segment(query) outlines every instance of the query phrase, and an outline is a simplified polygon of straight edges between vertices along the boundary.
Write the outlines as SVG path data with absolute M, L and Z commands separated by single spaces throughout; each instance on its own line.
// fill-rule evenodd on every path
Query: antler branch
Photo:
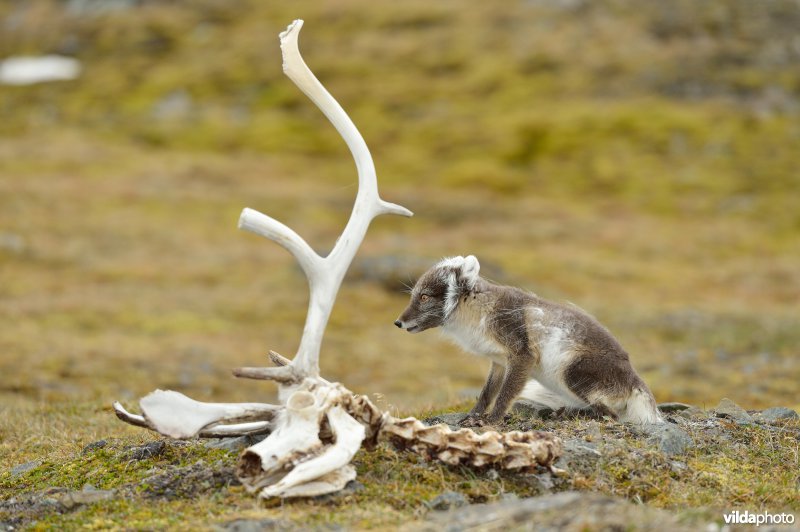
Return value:
M 335 127 L 352 153 L 357 168 L 359 188 L 350 218 L 343 232 L 330 254 L 324 258 L 314 252 L 308 244 L 290 228 L 268 216 L 251 209 L 243 209 L 238 227 L 278 242 L 295 256 L 309 281 L 310 297 L 307 318 L 299 348 L 293 362 L 284 368 L 265 368 L 258 371 L 248 368 L 240 368 L 233 372 L 238 377 L 268 379 L 286 382 L 298 382 L 306 377 L 317 377 L 319 373 L 319 353 L 324 332 L 341 282 L 361 243 L 372 220 L 381 213 L 412 216 L 412 212 L 401 206 L 382 200 L 379 196 L 374 163 L 365 141 L 347 114 L 309 69 L 299 52 L 298 37 L 304 21 L 296 19 L 280 36 L 284 72 L 303 93 L 307 95 Z

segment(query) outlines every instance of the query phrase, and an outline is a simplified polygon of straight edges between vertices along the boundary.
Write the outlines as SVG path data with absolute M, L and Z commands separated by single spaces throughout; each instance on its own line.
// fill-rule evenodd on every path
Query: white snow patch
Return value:
M 81 64 L 77 59 L 56 55 L 45 55 L 47 56 L 29 57 L 21 56 L 8 58 L 0 62 L 0 84 L 13 85 L 29 85 L 44 82 L 76 79 L 81 73 Z

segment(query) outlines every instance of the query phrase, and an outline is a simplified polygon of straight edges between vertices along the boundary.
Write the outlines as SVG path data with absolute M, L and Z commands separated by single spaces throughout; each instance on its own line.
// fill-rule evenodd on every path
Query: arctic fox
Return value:
M 511 404 L 519 396 L 555 409 L 563 407 L 593 408 L 625 422 L 646 423 L 663 423 L 651 391 L 632 367 L 627 353 L 609 331 L 588 314 L 576 307 L 557 304 L 520 289 L 494 284 L 479 276 L 480 265 L 475 256 L 444 258 L 418 280 L 411 293 L 411 301 L 394 325 L 415 334 L 434 327 L 441 327 L 444 334 L 465 350 L 492 360 L 487 380 L 465 424 L 497 423 L 502 420 Z

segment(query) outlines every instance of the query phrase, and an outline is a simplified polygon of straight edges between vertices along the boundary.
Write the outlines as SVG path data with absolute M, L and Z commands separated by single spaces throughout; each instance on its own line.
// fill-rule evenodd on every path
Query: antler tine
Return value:
M 319 376 L 319 353 L 324 332 L 339 286 L 361 243 L 372 219 L 381 214 L 414 215 L 407 208 L 381 200 L 378 192 L 377 179 L 373 160 L 365 141 L 345 111 L 308 68 L 299 51 L 298 36 L 304 21 L 296 19 L 280 36 L 284 72 L 295 84 L 324 114 L 340 134 L 351 152 L 357 168 L 359 188 L 350 218 L 330 254 L 324 258 L 315 253 L 303 239 L 287 226 L 257 211 L 245 208 L 240 218 L 239 227 L 268 238 L 280 244 L 295 256 L 308 279 L 310 291 L 309 307 L 301 342 L 294 360 L 285 368 L 269 368 L 259 372 L 249 369 L 235 373 L 240 377 L 294 380 Z

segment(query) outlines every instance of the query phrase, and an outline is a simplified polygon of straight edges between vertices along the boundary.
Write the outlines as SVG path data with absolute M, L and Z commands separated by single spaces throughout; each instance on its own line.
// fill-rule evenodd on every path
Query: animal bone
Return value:
M 381 214 L 413 215 L 407 209 L 380 199 L 374 165 L 365 142 L 343 109 L 318 81 L 300 56 L 297 41 L 303 22 L 297 19 L 280 36 L 284 72 L 321 110 L 344 139 L 356 162 L 359 186 L 351 216 L 330 255 L 320 257 L 295 231 L 270 217 L 246 207 L 240 216 L 239 227 L 277 242 L 294 255 L 309 281 L 310 298 L 307 317 L 298 351 L 291 361 L 272 351 L 269 356 L 275 367 L 238 368 L 233 371 L 236 377 L 277 381 L 281 405 L 254 403 L 231 404 L 198 402 L 177 392 L 158 390 L 140 400 L 141 415 L 129 413 L 119 402 L 114 403 L 115 415 L 124 422 L 177 438 L 232 436 L 269 433 L 266 439 L 242 452 L 237 474 L 246 488 L 262 497 L 292 497 L 317 495 L 337 491 L 357 475 L 350 462 L 361 446 L 372 450 L 381 436 L 396 446 L 448 464 L 523 470 L 552 464 L 562 451 L 559 438 L 545 433 L 476 433 L 469 429 L 453 431 L 444 425 L 428 427 L 415 418 L 398 419 L 383 413 L 364 396 L 357 396 L 338 383 L 332 383 L 319 376 L 319 355 L 322 338 L 339 286 L 373 218 Z

